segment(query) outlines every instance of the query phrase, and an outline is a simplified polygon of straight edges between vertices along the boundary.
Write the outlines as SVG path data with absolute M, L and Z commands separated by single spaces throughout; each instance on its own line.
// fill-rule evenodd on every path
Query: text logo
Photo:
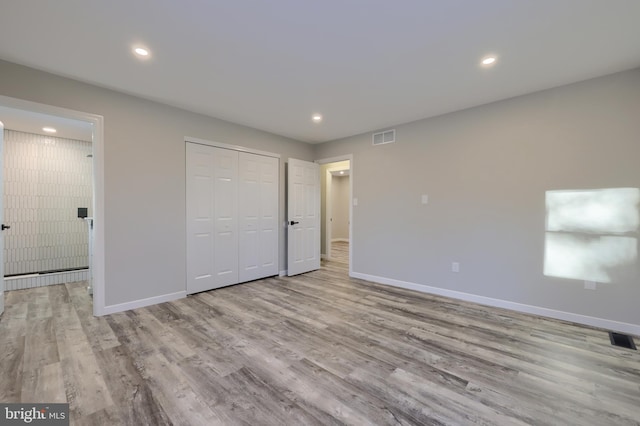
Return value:
M 0 403 L 0 424 L 4 426 L 21 425 L 61 426 L 69 426 L 69 404 L 22 404 L 18 403 L 10 404 L 4 404 Z

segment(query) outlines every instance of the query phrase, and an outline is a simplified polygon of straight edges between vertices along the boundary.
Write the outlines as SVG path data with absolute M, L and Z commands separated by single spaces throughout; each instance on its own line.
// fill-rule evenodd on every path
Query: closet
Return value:
M 234 147 L 214 146 L 187 141 L 186 150 L 187 281 L 186 285 L 188 294 L 209 290 L 278 274 L 278 227 L 279 159 L 277 155 L 240 151 Z

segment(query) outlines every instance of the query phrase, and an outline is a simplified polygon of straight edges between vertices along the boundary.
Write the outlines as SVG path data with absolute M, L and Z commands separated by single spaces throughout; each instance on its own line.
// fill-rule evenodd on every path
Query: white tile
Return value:
M 88 207 L 91 203 L 92 162 L 86 158 L 86 153 L 91 152 L 91 144 L 87 142 L 48 137 L 5 130 L 5 217 L 11 220 L 12 228 L 6 245 L 5 268 L 7 274 L 28 273 L 45 270 L 87 266 L 88 260 L 88 250 L 77 249 L 73 244 L 82 245 L 88 240 L 86 227 L 76 216 L 76 207 Z M 48 247 L 46 259 L 41 257 L 43 247 Z M 74 235 L 78 235 L 83 241 L 76 242 Z

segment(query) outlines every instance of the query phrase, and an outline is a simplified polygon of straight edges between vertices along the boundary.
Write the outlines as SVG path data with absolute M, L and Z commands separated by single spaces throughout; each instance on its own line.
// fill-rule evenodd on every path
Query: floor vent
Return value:
M 613 332 L 609 332 L 610 340 L 612 345 L 632 349 L 637 350 L 632 337 L 628 335 Z

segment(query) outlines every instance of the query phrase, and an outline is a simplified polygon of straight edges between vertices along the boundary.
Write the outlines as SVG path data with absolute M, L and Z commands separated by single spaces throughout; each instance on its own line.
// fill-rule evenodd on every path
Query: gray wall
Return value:
M 281 165 L 280 215 L 284 221 L 284 166 L 287 156 L 309 161 L 314 159 L 312 146 L 289 139 L 90 85 L 0 60 L 0 95 L 57 106 L 104 116 L 105 184 L 105 302 L 107 306 L 183 291 L 185 286 L 185 136 L 189 136 L 282 154 Z M 280 269 L 286 268 L 284 227 L 280 235 Z
M 545 249 L 545 192 L 550 190 L 640 187 L 640 69 L 621 73 L 395 127 L 397 143 L 372 147 L 370 133 L 316 146 L 316 159 L 353 153 L 353 196 L 359 203 L 353 210 L 352 236 L 354 272 L 611 320 L 640 325 L 640 270 L 638 260 L 617 269 L 612 284 L 598 284 L 596 291 L 585 290 L 583 281 L 545 276 L 543 272 Z M 452 261 L 460 262 L 460 273 L 451 272 Z M 426 206 L 419 201 L 422 194 L 430 196 Z M 637 228 L 630 236 L 638 240 Z
M 352 266 L 356 272 L 612 320 L 640 324 L 637 302 L 640 298 L 640 265 L 637 261 L 617 272 L 612 284 L 599 284 L 596 291 L 584 290 L 582 281 L 544 276 L 546 190 L 640 187 L 640 119 L 640 70 L 634 70 L 396 127 L 398 143 L 372 147 L 370 133 L 316 146 L 306 144 L 2 61 L 0 61 L 0 94 L 105 116 L 105 161 L 106 305 L 112 305 L 185 290 L 185 181 L 184 136 L 190 136 L 281 153 L 281 220 L 284 216 L 284 160 L 289 156 L 307 160 L 354 154 L 353 196 L 360 202 L 354 209 L 351 240 L 354 247 Z M 281 270 L 285 267 L 284 229 L 280 236 Z M 451 273 L 451 261 L 461 262 L 461 273 Z M 429 205 L 420 204 L 420 194 L 429 194 Z

